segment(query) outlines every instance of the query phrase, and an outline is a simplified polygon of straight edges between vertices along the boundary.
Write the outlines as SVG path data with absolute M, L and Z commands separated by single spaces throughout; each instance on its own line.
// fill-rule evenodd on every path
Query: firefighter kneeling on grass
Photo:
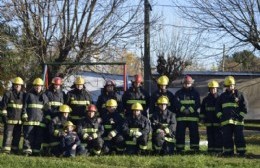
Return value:
M 243 132 L 244 126 L 244 117 L 247 112 L 247 111 L 244 98 L 241 92 L 240 92 L 236 89 L 235 88 L 235 80 L 233 76 L 227 76 L 224 81 L 224 84 L 226 88 L 225 92 L 221 94 L 217 101 L 216 105 L 217 117 L 220 118 L 223 134 L 224 153 L 223 154 L 227 156 L 231 156 L 234 155 L 234 143 L 235 141 L 236 150 L 238 154 L 242 156 L 245 154 L 246 150 L 246 145 L 244 136 Z M 233 142 L 233 138 L 234 136 L 234 140 Z
M 85 145 L 87 154 L 98 155 L 102 154 L 101 153 L 101 150 L 103 146 L 103 142 L 104 143 L 101 137 L 104 131 L 104 129 L 100 122 L 101 122 L 99 118 L 96 117 L 97 109 L 95 105 L 92 104 L 87 107 L 87 113 L 86 117 L 79 122 L 78 127 L 78 133 L 80 137 L 83 144 L 81 145 Z
M 132 114 L 133 115 L 128 116 L 125 121 L 123 125 L 123 131 L 125 138 L 126 142 L 126 153 L 129 154 L 146 154 L 147 148 L 148 137 L 149 135 L 151 125 L 150 124 L 149 120 L 144 116 L 140 113 L 143 111 L 143 108 L 141 104 L 139 103 L 135 103 L 131 106 Z
M 68 121 L 69 113 L 71 112 L 71 108 L 67 105 L 61 105 L 59 108 L 59 112 L 57 116 L 52 119 L 49 125 L 48 130 L 49 128 L 50 140 L 50 146 L 52 147 L 50 153 L 56 156 L 60 156 L 62 154 L 61 143 L 60 145 L 61 139 L 65 133 L 63 129 L 64 124 Z
M 153 137 L 152 135 L 153 149 L 156 155 L 157 154 L 163 154 L 161 155 L 167 154 L 171 155 L 174 151 L 175 138 L 174 131 L 174 117 L 173 113 L 169 110 L 168 109 L 169 100 L 167 96 L 162 96 L 158 98 L 157 102 L 158 108 L 159 106 L 159 111 L 154 112 L 152 119 Z
M 109 154 L 114 151 L 120 154 L 124 152 L 125 145 L 124 143 L 124 139 L 122 135 L 122 126 L 124 121 L 122 117 L 117 109 L 118 105 L 116 100 L 114 99 L 108 99 L 106 103 L 106 108 L 103 112 L 105 113 L 102 116 L 102 124 L 104 127 L 104 133 L 102 136 L 102 137 L 104 141 L 103 153 L 105 154 Z

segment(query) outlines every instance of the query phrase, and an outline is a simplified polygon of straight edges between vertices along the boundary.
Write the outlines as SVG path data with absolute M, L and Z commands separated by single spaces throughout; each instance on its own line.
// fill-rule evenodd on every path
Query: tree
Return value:
M 156 44 L 154 47 L 156 52 L 158 53 L 157 56 L 157 64 L 156 68 L 159 75 L 165 75 L 169 77 L 170 82 L 174 81 L 178 77 L 180 76 L 187 66 L 192 65 L 193 61 L 198 55 L 200 47 L 200 41 L 199 37 L 195 38 L 192 38 L 189 34 L 184 32 L 183 30 L 179 31 L 173 28 L 170 37 L 169 34 L 165 33 L 166 31 L 162 30 L 162 35 L 159 35 L 159 38 L 155 40 L 154 44 Z
M 0 14 L 4 22 L 10 25 L 19 27 L 18 32 L 20 40 L 16 40 L 12 41 L 17 51 L 29 51 L 35 61 L 34 67 L 37 66 L 42 68 L 42 64 L 48 62 L 84 62 L 89 61 L 91 57 L 97 57 L 103 53 L 109 46 L 126 47 L 129 41 L 134 40 L 134 37 L 140 34 L 143 26 L 139 16 L 142 12 L 142 5 L 141 1 L 135 5 L 125 0 L 66 0 L 62 1 L 58 0 L 49 0 L 45 1 L 37 0 L 28 1 L 24 0 L 6 0 L 1 3 Z M 68 66 L 66 67 L 56 66 L 51 68 L 49 77 L 59 73 L 70 73 L 75 70 L 75 66 Z
M 251 72 L 258 72 L 260 71 L 259 67 L 260 63 L 260 59 L 255 56 L 252 52 L 245 50 L 244 50 L 240 52 L 236 52 L 231 55 L 233 56 L 226 56 L 225 61 L 225 62 L 224 66 L 226 71 L 231 71 L 246 72 L 244 71 Z
M 194 26 L 194 30 L 201 32 L 209 33 L 213 33 L 216 40 L 217 39 L 229 36 L 238 41 L 234 46 L 240 44 L 242 45 L 249 44 L 255 48 L 255 49 L 260 50 L 260 38 L 259 34 L 260 32 L 259 28 L 260 6 L 260 0 L 216 0 L 212 1 L 206 0 L 187 0 L 184 5 L 182 1 L 172 2 L 180 9 L 182 17 L 194 22 L 198 25 Z

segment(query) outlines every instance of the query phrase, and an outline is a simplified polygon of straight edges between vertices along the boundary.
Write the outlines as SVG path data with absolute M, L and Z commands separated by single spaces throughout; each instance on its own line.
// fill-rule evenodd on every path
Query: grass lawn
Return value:
M 243 158 L 239 157 L 234 157 L 226 158 L 222 157 L 212 156 L 205 154 L 206 147 L 202 147 L 202 151 L 201 154 L 192 155 L 190 154 L 181 155 L 165 156 L 111 156 L 89 157 L 63 158 L 47 157 L 28 157 L 13 155 L 8 155 L 0 154 L 0 167 L 9 168 L 7 167 L 28 168 L 63 168 L 67 167 L 71 168 L 84 167 L 100 167 L 98 168 L 107 167 L 199 167 L 232 167 L 255 168 L 260 167 L 260 134 L 255 135 L 251 135 L 247 137 L 247 149 L 248 151 L 246 157 Z

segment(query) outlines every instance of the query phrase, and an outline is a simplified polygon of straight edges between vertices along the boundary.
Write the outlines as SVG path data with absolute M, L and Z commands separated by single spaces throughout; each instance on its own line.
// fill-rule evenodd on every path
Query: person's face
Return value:
M 235 85 L 229 85 L 231 86 L 227 86 L 227 89 L 231 91 L 235 89 Z
M 66 118 L 68 118 L 69 113 L 62 113 L 62 115 Z
M 83 85 L 79 84 L 76 84 L 76 88 L 79 90 L 82 90 L 83 89 Z
M 118 107 L 114 106 L 111 106 L 107 107 L 107 109 L 109 113 L 113 113 L 116 109 Z
M 20 92 L 22 87 L 22 85 L 16 84 L 13 85 L 15 90 L 18 92 Z
M 193 85 L 190 83 L 185 83 L 184 82 L 183 87 L 187 89 L 191 87 Z
M 133 115 L 134 117 L 138 117 L 141 113 L 141 111 L 139 110 L 133 110 Z
M 209 89 L 211 94 L 216 94 L 217 92 L 217 88 L 211 88 Z
M 58 90 L 62 87 L 59 85 L 55 85 L 54 83 L 54 89 L 56 90 Z
M 167 106 L 167 104 L 159 104 L 160 111 L 161 110 L 163 111 L 166 110 Z
M 68 126 L 67 127 L 67 131 L 70 132 L 74 130 L 74 126 L 70 126 L 72 125 Z
M 106 85 L 106 90 L 107 92 L 111 92 L 114 91 L 114 86 L 110 85 L 108 85 L 107 87 Z
M 42 90 L 43 86 L 39 85 L 34 85 L 34 90 L 38 93 L 40 93 Z
M 93 118 L 95 116 L 95 112 L 93 111 L 88 111 L 88 113 L 87 113 L 89 118 Z
M 164 90 L 168 87 L 166 85 L 160 85 L 160 89 Z

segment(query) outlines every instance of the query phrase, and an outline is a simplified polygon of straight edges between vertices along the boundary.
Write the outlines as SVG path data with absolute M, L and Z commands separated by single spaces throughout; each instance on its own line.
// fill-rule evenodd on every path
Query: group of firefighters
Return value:
M 147 144 L 151 136 L 153 153 L 161 155 L 170 155 L 176 153 L 183 153 L 185 146 L 185 135 L 186 129 L 188 126 L 190 141 L 190 149 L 195 152 L 199 152 L 199 146 L 200 138 L 198 128 L 198 122 L 205 123 L 208 143 L 208 152 L 230 156 L 234 155 L 234 148 L 236 149 L 236 153 L 242 156 L 246 153 L 246 146 L 243 131 L 243 121 L 244 117 L 247 112 L 244 98 L 242 93 L 235 89 L 235 80 L 233 76 L 227 76 L 224 80 L 224 85 L 226 89 L 222 94 L 218 93 L 219 82 L 212 80 L 208 83 L 209 94 L 201 102 L 199 94 L 193 86 L 194 81 L 191 76 L 187 75 L 182 80 L 183 87 L 174 94 L 168 90 L 169 79 L 166 75 L 161 76 L 157 79 L 158 89 L 150 96 L 148 92 L 142 87 L 143 79 L 141 75 L 135 75 L 131 86 L 122 96 L 118 95 L 115 83 L 111 80 L 107 80 L 95 105 L 85 87 L 85 80 L 81 76 L 77 77 L 66 95 L 62 89 L 62 79 L 58 77 L 53 78 L 52 83 L 48 90 L 44 91 L 44 81 L 40 78 L 36 78 L 33 82 L 33 88 L 26 93 L 24 89 L 24 81 L 19 77 L 14 78 L 11 89 L 4 93 L 0 106 L 1 118 L 4 126 L 2 152 L 7 154 L 11 153 L 18 153 L 21 136 L 23 133 L 23 154 L 27 155 L 53 155 L 57 156 L 94 155 L 117 153 L 118 154 L 147 154 Z

